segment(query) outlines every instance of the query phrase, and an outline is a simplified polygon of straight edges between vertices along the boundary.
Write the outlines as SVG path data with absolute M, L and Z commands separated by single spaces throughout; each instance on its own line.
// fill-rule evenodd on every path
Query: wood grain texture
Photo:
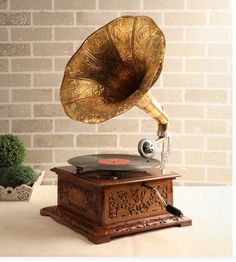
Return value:
M 114 237 L 136 233 L 159 228 L 175 226 L 188 226 L 192 223 L 191 219 L 184 217 L 179 218 L 168 213 L 162 206 L 160 201 L 153 191 L 143 186 L 145 184 L 156 187 L 168 204 L 173 204 L 173 189 L 172 180 L 180 175 L 174 173 L 163 175 L 157 173 L 137 172 L 125 172 L 116 179 L 112 179 L 114 174 L 106 174 L 107 178 L 102 177 L 98 172 L 94 171 L 86 175 L 79 174 L 75 168 L 71 167 L 52 168 L 52 170 L 58 174 L 58 202 L 57 206 L 45 207 L 39 212 L 44 216 L 49 216 L 62 224 L 67 226 L 84 235 L 91 241 L 96 244 L 108 242 Z

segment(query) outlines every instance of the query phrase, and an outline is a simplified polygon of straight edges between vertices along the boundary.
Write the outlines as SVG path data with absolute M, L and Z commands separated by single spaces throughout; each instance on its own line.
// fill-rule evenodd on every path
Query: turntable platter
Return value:
M 68 160 L 68 163 L 78 168 L 97 170 L 112 171 L 136 171 L 134 170 L 144 171 L 150 168 L 155 167 L 159 167 L 160 165 L 160 161 L 152 158 L 147 160 L 139 156 L 126 154 L 94 154 L 90 155 L 85 155 L 72 158 Z

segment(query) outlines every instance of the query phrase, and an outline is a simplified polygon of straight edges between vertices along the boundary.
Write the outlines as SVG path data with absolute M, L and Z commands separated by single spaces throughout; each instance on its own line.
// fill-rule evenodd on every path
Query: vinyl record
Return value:
M 96 170 L 113 171 L 136 171 L 134 170 L 144 171 L 150 168 L 155 167 L 159 167 L 160 165 L 160 161 L 152 158 L 148 160 L 136 155 L 120 154 L 94 154 L 92 155 L 88 155 L 80 156 L 73 158 L 69 159 L 68 162 L 71 165 L 79 168 Z

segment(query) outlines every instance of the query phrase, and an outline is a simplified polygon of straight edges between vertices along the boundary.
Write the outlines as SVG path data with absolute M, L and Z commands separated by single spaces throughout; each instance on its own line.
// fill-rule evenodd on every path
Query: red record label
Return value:
M 125 165 L 130 163 L 130 161 L 126 159 L 118 158 L 110 158 L 106 159 L 102 159 L 98 161 L 99 164 L 108 165 Z

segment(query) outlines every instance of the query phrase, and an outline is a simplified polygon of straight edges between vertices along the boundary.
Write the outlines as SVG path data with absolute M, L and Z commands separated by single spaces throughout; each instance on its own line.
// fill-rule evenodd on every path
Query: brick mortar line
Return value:
M 185 10 L 186 13 L 188 7 L 187 0 L 184 0 L 184 9 L 182 10 Z
M 229 136 L 233 136 L 232 131 L 232 122 L 233 118 L 228 121 L 227 122 L 227 133 Z
M 234 152 L 230 151 L 225 153 L 227 153 L 227 166 L 233 168 L 233 164 L 232 161 L 233 163 L 233 158 L 232 153 Z
M 187 121 L 202 121 L 207 122 L 208 120 L 209 124 L 211 122 L 219 122 L 222 124 L 226 122 L 228 123 L 227 127 L 231 122 L 232 120 L 231 118 L 227 119 L 223 119 L 207 118 L 206 120 L 201 118 L 190 118 L 186 119 L 180 118 L 171 118 L 170 122 L 171 124 L 171 120 L 175 121 L 178 120 L 182 121 L 184 123 Z M 48 121 L 46 120 L 62 120 L 62 118 L 56 117 L 50 117 L 42 118 L 36 117 L 32 118 L 32 119 L 27 116 L 23 117 L 12 117 L 4 118 L 6 117 L 0 118 L 2 120 L 22 120 L 33 120 L 37 121 L 42 120 Z M 134 119 L 123 119 L 128 121 L 132 120 L 136 120 Z M 100 131 L 96 132 L 94 132 L 98 134 L 102 132 Z M 150 120 L 148 119 L 141 119 L 144 120 Z M 144 132 L 144 131 L 140 130 L 142 131 L 140 132 Z M 66 131 L 64 132 L 69 132 L 67 131 Z M 127 130 L 126 132 L 128 132 Z M 104 133 L 106 133 L 105 131 Z
M 167 59 L 171 59 L 183 61 L 186 59 L 209 60 L 224 60 L 231 63 L 232 60 L 230 60 L 229 56 L 225 57 L 221 56 L 212 56 L 205 58 L 204 59 L 205 56 L 204 55 L 194 56 L 188 56 L 184 58 L 181 58 L 181 56 L 171 56 L 169 55 L 165 57 Z M 41 55 L 35 55 L 33 52 L 32 55 L 28 55 L 22 56 L 24 55 L 14 56 L 1 56 L 0 59 L 12 58 L 16 59 L 20 58 L 19 59 L 25 58 L 23 59 L 38 58 L 46 58 L 50 59 L 55 58 L 68 58 L 68 60 L 71 56 L 64 55 L 66 56 L 48 55 L 43 56 Z M 44 45 L 49 44 L 49 43 L 44 42 L 32 43 L 30 41 L 27 43 L 23 43 L 25 44 L 29 44 L 29 48 L 30 46 L 30 44 L 42 44 Z M 62 43 L 69 44 L 74 44 L 73 42 L 67 43 L 69 42 L 55 42 L 51 41 L 50 44 L 62 44 Z M 198 74 L 204 74 L 205 72 L 204 73 L 200 71 L 189 71 L 185 73 Z M 209 74 L 215 73 L 214 74 L 222 73 L 222 71 L 215 71 L 211 72 L 206 72 Z M 231 75 L 231 71 L 230 71 L 226 73 L 228 74 L 226 75 Z M 42 71 L 42 73 L 45 72 L 50 72 L 51 74 L 51 71 Z M 178 74 L 176 73 L 180 71 L 174 71 L 172 72 Z M 167 73 L 171 72 L 173 71 L 167 71 L 169 72 Z M 33 72 L 35 71 L 31 71 L 29 72 Z M 33 49 L 35 49 L 34 46 Z M 12 43 L 15 44 L 17 43 Z M 60 72 L 62 71 L 57 71 Z
M 154 12 L 156 11 L 164 13 L 162 14 L 177 13 L 183 14 L 186 13 L 195 13 L 204 14 L 212 11 L 212 9 L 211 8 L 207 9 L 192 9 L 186 8 L 171 9 L 165 8 L 161 9 L 155 8 L 151 9 L 151 8 L 149 9 L 142 9 L 143 12 Z M 230 8 L 220 8 L 218 9 L 214 9 L 215 12 L 232 13 Z M 136 9 L 136 13 L 137 12 L 140 10 Z M 112 11 L 112 8 L 111 10 L 108 11 Z
M 231 14 L 232 12 L 231 7 L 227 8 L 218 8 L 214 9 L 210 8 L 202 9 L 187 8 L 187 5 L 183 8 L 172 8 L 174 9 L 168 8 L 159 9 L 157 8 L 151 8 L 145 9 L 144 7 L 141 9 L 139 4 L 139 8 L 133 9 L 110 9 L 100 8 L 96 9 L 96 5 L 95 4 L 95 8 L 87 9 L 77 9 L 75 10 L 78 12 L 84 12 L 82 11 L 89 12 L 97 12 L 95 11 L 107 12 L 111 11 L 132 12 L 134 11 L 138 13 L 141 11 L 144 12 L 148 12 L 152 13 L 156 11 L 166 13 L 164 14 L 173 13 L 200 13 L 200 14 L 204 13 L 208 13 L 213 11 L 222 13 Z M 67 9 L 59 9 L 51 7 L 50 9 L 13 9 L 9 8 L 1 10 L 0 11 L 2 13 L 27 13 L 31 11 L 35 13 L 43 13 L 41 14 L 48 13 L 56 13 L 69 12 L 73 12 L 75 9 L 71 8 Z
M 34 58 L 32 59 L 36 58 L 41 59 L 39 58 L 44 59 L 42 58 L 52 59 L 54 56 L 42 56 L 38 55 L 38 56 L 33 55 L 33 56 L 28 55 L 22 56 L 24 55 L 19 55 L 17 56 L 1 56 L 0 59 L 14 58 L 15 59 L 30 59 Z M 70 56 L 55 56 L 58 59 L 63 59 L 68 58 L 69 61 Z M 60 70 L 59 72 L 61 72 Z
M 207 108 L 208 103 L 204 103 L 204 118 L 207 119 L 208 111 L 208 106 Z M 207 78 L 207 73 L 205 73 L 204 76 L 204 88 L 206 91 L 208 87 L 207 86 L 208 83 Z M 206 54 L 206 48 L 207 48 L 205 45 L 205 56 Z
M 205 72 L 199 71 L 188 71 L 184 72 L 184 75 L 189 75 L 193 76 L 192 75 L 196 76 L 201 75 L 201 76 L 205 75 Z M 207 76 L 218 75 L 223 75 L 228 77 L 232 77 L 232 74 L 221 72 L 209 72 L 208 71 Z M 174 71 L 172 72 L 162 72 L 161 77 L 164 78 L 170 76 L 174 76 L 179 75 L 179 72 Z M 215 59 L 213 58 L 208 60 L 226 60 L 221 58 L 219 59 Z M 197 59 L 200 60 L 205 60 L 203 59 L 198 57 Z M 158 86 L 154 86 L 157 88 L 158 88 Z M 168 58 L 170 58 L 169 56 Z
M 195 102 L 190 102 L 187 104 L 178 103 L 164 102 L 163 100 L 162 104 L 165 109 L 166 106 L 179 107 L 191 106 L 194 108 L 195 106 L 198 110 L 202 106 L 203 102 L 201 101 L 194 103 Z M 44 103 L 42 102 L 44 101 L 35 102 L 31 101 L 27 102 L 18 102 L 16 101 L 11 103 L 14 105 L 24 105 L 31 104 L 31 103 L 37 106 L 42 105 L 53 105 L 51 106 L 57 105 L 61 105 L 60 101 L 56 102 L 57 103 L 52 103 L 52 101 L 48 101 Z M 210 107 L 227 108 L 229 108 L 232 106 L 232 102 L 227 104 L 223 101 L 219 103 L 204 102 Z M 134 119 L 138 120 L 139 118 L 142 119 L 151 119 L 148 115 L 147 113 L 147 116 L 126 116 L 122 115 L 116 117 L 115 119 Z M 66 115 L 58 115 L 52 116 L 48 115 L 44 115 L 42 116 L 35 116 L 35 118 L 51 118 L 49 117 L 56 118 L 66 118 Z M 184 117 L 187 121 L 188 120 L 192 118 L 197 119 L 202 119 L 202 117 L 196 117 L 193 116 L 189 117 Z M 184 116 L 173 116 L 172 119 L 182 119 L 183 117 Z M 3 102 L 5 106 L 9 102 Z M 215 120 L 215 118 L 210 118 L 210 120 Z M 13 90 L 11 89 L 2 89 L 5 90 Z M 217 90 L 213 90 L 213 92 L 215 91 Z
M 15 24 L 1 25 L 0 23 L 0 28 L 7 28 L 5 27 L 12 28 L 20 29 L 29 28 L 35 28 L 39 29 L 40 28 L 44 29 L 47 28 L 51 28 L 53 25 L 57 28 L 65 27 L 65 28 L 69 27 L 74 28 L 80 28 L 95 27 L 99 26 L 100 27 L 104 26 L 107 22 L 96 24 L 77 24 L 77 22 L 74 24 L 59 24 L 55 23 L 49 24 L 33 24 L 33 23 L 28 25 L 24 24 Z M 231 32 L 231 25 L 229 24 L 220 25 L 216 24 L 212 24 L 206 25 L 208 24 L 196 25 L 172 25 L 162 24 L 160 27 L 161 30 L 170 29 L 183 29 L 181 30 L 188 29 L 205 29 L 229 29 Z M 76 15 L 75 11 L 71 11 L 71 14 Z M 161 16 L 164 16 L 164 13 L 160 13 Z M 113 12 L 117 14 L 120 13 L 118 12 L 120 11 Z M 94 14 L 98 13 L 99 15 L 99 12 L 94 12 Z
M 30 106 L 30 119 L 33 119 L 34 115 L 34 107 L 32 103 Z
M 97 11 L 99 11 L 99 0 L 95 0 L 95 11 L 94 9 L 95 13 Z
M 188 43 L 192 41 L 192 43 L 196 43 L 194 41 L 190 40 L 191 41 L 187 40 L 187 28 L 183 28 L 183 41 L 184 43 Z
M 183 102 L 177 101 L 173 101 L 173 102 L 168 99 L 164 100 L 160 99 L 158 99 L 158 102 L 162 104 L 168 105 L 172 105 L 172 103 L 175 105 L 183 105 L 181 106 L 188 105 L 193 105 L 194 102 L 194 106 L 197 105 L 203 105 L 201 104 L 202 102 L 201 101 L 191 102 L 187 102 L 183 104 Z M 14 86 L 3 86 L 5 87 L 0 87 L 0 90 L 11 90 L 15 91 L 24 90 L 31 90 L 32 86 L 24 86 L 20 87 Z M 58 86 L 49 87 L 39 86 L 34 86 L 34 89 L 37 91 L 49 90 L 51 91 L 56 90 L 54 91 L 59 91 L 59 90 Z M 40 101 L 13 101 L 13 103 L 20 103 L 18 104 L 27 103 L 32 103 L 39 104 L 37 103 L 49 104 L 53 101 L 52 100 L 48 101 L 42 101 L 38 100 Z M 226 105 L 224 106 L 232 105 L 232 101 L 231 100 L 229 101 L 227 100 L 226 104 L 225 101 L 219 102 L 218 103 L 208 102 L 211 105 L 217 105 L 221 106 Z M 220 88 L 215 89 L 211 88 L 213 89 L 206 89 L 206 92 L 207 91 L 213 91 L 211 92 L 218 91 L 225 91 L 226 95 L 228 90 L 229 91 L 231 90 Z M 188 90 L 193 91 L 200 91 L 198 92 L 205 90 L 205 89 L 201 88 L 190 88 L 192 89 L 188 89 Z M 60 104 L 60 100 L 55 100 L 54 104 Z M 170 88 L 170 91 L 174 89 L 172 88 Z M 186 90 L 182 90 L 185 92 Z M 117 116 L 120 117 L 122 116 Z M 134 117 L 136 116 L 131 116 Z
M 208 138 L 206 135 L 204 138 L 204 150 L 208 151 Z M 211 137 L 212 137 L 212 136 L 211 135 Z
M 65 134 L 72 135 L 73 135 L 77 137 L 81 135 L 96 135 L 93 133 L 67 133 Z M 137 135 L 136 133 L 134 134 L 130 134 L 131 137 L 132 136 L 137 136 L 141 138 L 142 137 L 149 137 L 149 135 L 153 136 L 154 138 L 155 134 L 156 133 L 150 134 L 145 134 Z M 223 151 L 221 152 L 230 151 L 231 153 L 232 149 L 229 148 L 229 149 L 215 149 L 213 150 Z M 33 133 L 16 133 L 14 132 L 15 135 L 20 135 L 18 136 L 25 135 L 30 135 Z M 197 136 L 203 138 L 205 140 L 206 138 L 206 142 L 210 141 L 208 139 L 212 137 L 212 134 L 211 137 Z M 188 151 L 191 152 L 195 151 L 193 150 L 200 151 L 202 150 L 200 149 L 192 149 Z M 221 139 L 220 138 L 224 139 L 229 138 L 224 136 L 223 136 L 217 139 Z M 46 136 L 50 136 L 53 134 L 51 133 L 47 133 Z M 119 133 L 117 135 L 123 136 L 125 134 Z M 43 136 L 41 134 L 35 133 L 35 135 Z M 206 150 L 210 150 L 207 152 L 216 152 L 209 149 Z M 173 146 L 175 145 L 175 141 L 173 141 Z M 59 134 L 55 133 L 54 133 L 55 136 Z M 110 132 L 109 135 L 114 135 Z M 179 147 L 175 148 L 178 149 L 182 149 Z M 104 135 L 108 135 L 109 134 L 104 134 Z M 128 137 L 129 135 L 129 134 L 127 135 Z
M 81 135 L 83 135 L 92 136 L 90 135 L 96 136 L 96 133 L 90 132 L 92 133 L 78 133 L 80 132 L 74 133 L 68 133 L 70 132 L 62 133 L 37 133 L 31 132 L 27 133 L 27 132 L 22 133 L 16 132 L 12 132 L 16 135 L 25 135 L 50 136 L 55 136 L 59 135 L 64 136 L 66 133 L 69 136 L 73 135 L 77 137 Z M 150 133 L 139 133 L 141 134 L 133 133 L 99 133 L 99 135 L 109 135 L 114 136 L 115 134 L 120 135 L 132 136 L 136 136 L 136 134 L 139 137 L 146 136 L 146 137 L 150 136 L 154 136 L 157 134 L 154 132 Z M 206 138 L 208 143 L 208 138 L 215 137 L 226 138 L 232 139 L 231 136 L 221 136 L 221 134 L 206 134 L 206 136 L 203 134 L 198 134 L 197 136 L 202 138 Z M 187 132 L 185 135 L 186 136 L 188 135 L 193 136 L 192 138 L 196 137 L 196 135 L 197 134 L 192 133 L 188 134 Z M 194 150 L 198 151 L 201 149 L 196 149 Z M 228 151 L 232 151 L 230 148 Z M 211 135 L 208 137 L 207 136 L 207 135 Z M 193 150 L 191 149 L 190 151 L 193 151 L 194 149 Z M 175 133 L 174 136 L 175 138 Z M 224 151 L 223 149 L 222 152 Z M 214 152 L 216 151 L 211 151 Z
M 230 153 L 231 151 L 231 149 L 221 149 L 223 150 L 217 149 L 210 149 L 212 150 L 207 149 L 207 152 L 203 152 L 206 153 L 226 153 L 224 152 Z M 179 148 L 175 148 L 174 152 L 175 151 L 183 150 L 184 152 L 182 153 L 196 152 L 194 153 L 198 152 L 202 152 L 202 148 L 200 149 L 195 149 Z
M 60 100 L 58 101 L 56 99 L 56 90 L 59 90 L 57 89 L 51 89 L 52 91 L 52 99 L 53 103 L 58 103 L 59 102 L 61 104 Z M 60 93 L 59 95 L 59 100 L 60 98 Z M 50 89 L 49 88 L 49 90 L 50 90 Z
M 218 134 L 198 134 L 198 137 L 207 138 L 205 139 L 212 138 L 227 138 L 232 139 L 232 137 L 228 135 L 225 135 L 225 133 L 222 133 Z M 79 132 L 66 132 L 64 133 L 60 131 L 57 131 L 59 132 L 53 134 L 58 135 L 65 135 L 65 133 L 69 135 L 78 135 L 76 136 L 83 135 L 95 135 L 95 133 L 93 132 L 82 132 L 82 133 L 78 131 Z M 147 136 L 152 134 L 150 133 L 144 132 L 139 134 L 135 133 L 120 133 L 119 131 L 119 135 L 134 136 Z M 175 138 L 179 138 L 183 137 L 183 135 L 178 133 L 174 133 L 173 140 L 174 142 Z M 31 133 L 24 133 L 14 132 L 14 134 L 19 135 L 31 136 Z M 196 133 L 189 133 L 184 135 L 189 137 L 192 138 L 196 137 Z M 35 135 L 52 135 L 52 133 L 44 133 L 40 132 L 42 133 L 35 133 Z M 111 135 L 114 133 L 104 133 L 105 135 L 109 134 Z M 155 136 L 157 132 L 153 132 L 153 136 Z
M 12 119 L 9 119 L 9 128 L 10 134 L 13 130 L 12 129 Z M 12 98 L 12 92 L 10 89 L 9 96 L 9 100 L 11 104 Z M 9 62 L 9 69 L 11 69 L 10 64 Z
M 9 69 L 8 67 L 8 72 L 0 72 L 0 75 L 5 75 L 3 74 L 7 75 L 11 75 L 13 73 L 12 70 L 12 57 L 7 57 L 8 59 L 7 58 L 8 62 Z
M 208 165 L 206 166 L 198 165 L 194 164 L 196 165 L 190 164 L 188 164 L 188 167 L 193 168 L 204 168 L 204 169 L 209 167 L 210 168 L 221 168 L 225 167 L 225 165 L 221 166 L 215 166 L 206 164 Z M 181 167 L 183 168 L 183 166 L 184 165 L 180 164 L 174 163 L 176 164 L 170 164 L 170 166 Z
M 29 135 L 30 137 L 30 149 L 33 145 L 33 139 L 31 134 Z M 27 149 L 29 147 L 26 147 L 26 151 Z
M 77 148 L 77 135 L 75 134 L 73 134 L 73 147 L 76 148 Z
M 59 28 L 72 28 L 81 29 L 94 28 L 99 25 L 95 24 L 89 24 L 85 25 L 72 24 L 66 25 L 60 24 L 62 25 L 53 24 L 49 25 L 45 25 L 41 24 L 43 25 L 23 25 L 25 26 L 19 25 L 9 25 L 1 26 L 0 24 L 0 28 L 7 28 L 5 27 L 12 29 L 51 29 L 52 27 Z M 102 24 L 101 24 L 102 27 L 104 25 Z
M 55 28 L 64 28 L 62 27 L 69 28 L 67 27 L 74 28 L 84 28 L 101 27 L 106 24 L 86 24 L 80 25 L 76 23 L 75 25 L 74 23 L 69 25 L 68 24 L 62 25 L 53 24 L 49 25 L 42 24 L 40 25 L 23 25 L 25 26 L 19 25 L 7 25 L 8 28 L 21 29 L 27 28 L 29 29 L 34 28 L 43 29 L 50 28 L 53 26 L 55 26 Z M 180 29 L 184 30 L 185 29 L 187 33 L 187 29 L 229 29 L 232 27 L 225 25 L 220 25 L 222 26 L 216 25 L 211 25 L 206 28 L 206 26 L 205 25 L 199 26 L 184 26 L 184 27 L 180 25 L 180 26 L 165 25 L 165 26 L 160 27 L 163 32 L 166 29 Z M 6 26 L 0 26 L 0 28 L 6 28 Z M 198 41 L 199 40 L 194 40 L 196 41 Z M 188 41 L 187 38 L 186 41 Z M 192 41 L 194 41 L 193 40 L 189 40 Z
M 10 9 L 10 4 L 8 0 L 7 2 L 7 6 L 5 10 L 5 11 L 9 11 Z M 2 11 L 4 11 L 3 9 Z
M 23 70 L 19 71 L 15 70 L 10 72 L 0 72 L 0 75 L 12 75 L 16 74 L 23 75 L 27 75 L 31 74 L 39 76 L 40 75 L 49 75 L 47 76 L 55 75 L 59 77 L 63 77 L 64 73 L 64 71 L 56 71 L 52 69 L 51 71 L 46 71 L 40 70 L 36 71 L 30 70 L 32 71 Z M 197 74 L 193 74 L 195 76 L 202 75 L 202 76 L 206 75 L 206 76 L 214 74 L 215 75 L 220 75 L 215 73 L 215 72 L 211 74 L 207 74 L 207 75 L 203 72 L 201 75 L 200 72 L 195 73 Z M 156 86 L 155 89 L 155 90 L 159 90 L 161 87 L 164 88 L 164 82 L 162 85 L 160 82 L 160 86 Z M 168 74 L 176 73 L 176 75 L 182 72 L 183 71 L 173 71 L 175 72 L 168 71 Z M 232 75 L 228 74 L 230 75 L 225 74 L 223 75 L 230 76 Z M 180 86 L 175 87 L 178 89 L 179 87 Z M 194 86 L 192 87 L 188 87 L 190 88 L 194 88 Z M 192 75 L 192 74 L 186 74 L 188 75 Z M 40 60 L 43 58 L 39 58 Z M 183 72 L 185 74 L 187 73 L 185 72 Z M 165 75 L 165 77 L 169 77 L 167 76 Z M 27 64 L 27 61 L 23 61 L 26 62 Z M 163 77 L 165 73 L 164 72 Z M 151 87 L 154 88 L 154 87 L 155 86 Z M 172 85 L 171 87 L 173 88 Z M 34 57 L 33 59 L 35 59 Z M 52 60 L 51 62 L 53 62 Z M 165 87 L 166 89 L 166 86 Z M 212 90 L 212 87 L 211 88 Z
M 232 62 L 233 64 L 232 54 L 231 56 L 227 56 L 226 58 L 228 66 L 228 70 L 229 68 L 228 73 L 229 74 L 233 77 L 233 71 Z M 231 52 L 233 47 L 231 44 Z
M 137 118 L 138 120 L 138 134 L 141 134 L 142 133 L 141 126 L 142 126 L 141 119 L 139 118 Z M 125 119 L 129 119 L 127 118 L 122 118 Z M 135 118 L 132 118 L 132 120 L 135 119 Z
M 53 25 L 51 29 L 51 34 L 52 40 L 51 41 L 55 42 L 55 28 Z M 36 41 L 33 41 L 33 45 L 34 44 Z M 33 47 L 34 47 L 35 46 L 33 46 Z
M 208 104 L 204 103 L 204 118 L 207 119 L 208 110 L 207 105 Z M 207 28 L 209 28 L 209 24 L 210 16 L 208 11 L 206 14 L 206 24 Z M 207 90 L 207 83 L 208 85 L 207 76 L 207 72 L 205 72 L 204 79 L 204 86 Z M 209 44 L 208 46 L 206 42 L 205 44 L 205 48 L 204 46 L 205 52 L 205 56 L 206 58 L 208 54 Z M 206 181 L 208 173 L 207 170 L 206 170 L 204 178 Z M 207 141 L 206 143 L 206 147 L 208 147 L 207 145 Z
M 11 31 L 10 28 L 5 28 L 7 32 L 7 41 L 5 42 L 9 42 L 11 38 L 10 39 L 11 35 Z M 0 27 L 3 28 L 5 27 Z
M 77 20 L 77 13 L 74 9 L 73 16 L 73 25 L 76 26 L 77 25 L 78 27 Z
M 56 162 L 55 159 L 55 152 L 56 151 L 52 150 L 52 159 L 53 161 L 51 162 L 55 163 Z M 40 163 L 41 165 L 41 162 Z M 50 162 L 49 161 L 49 163 L 50 163 Z
M 144 7 L 144 5 L 143 0 L 140 0 L 139 3 L 139 9 L 143 11 Z
M 120 135 L 121 134 L 117 133 L 117 147 L 121 146 L 120 145 Z
M 5 75 L 9 76 L 16 75 L 31 76 L 29 75 L 36 76 L 52 76 L 58 77 L 58 79 L 62 80 L 64 73 L 65 72 L 59 73 L 58 73 L 54 71 L 17 71 L 12 72 L 8 71 L 10 72 L 0 72 L 0 75 Z M 201 77 L 208 76 L 219 76 L 232 77 L 232 75 L 230 74 L 226 74 L 223 72 L 214 72 L 210 74 L 205 75 L 205 73 L 197 72 L 183 72 L 184 75 L 189 76 L 197 76 Z M 174 89 L 179 90 L 183 88 L 190 90 L 194 89 L 205 90 L 205 87 L 195 86 L 184 87 L 168 85 L 165 85 L 165 89 Z M 163 82 L 164 82 L 166 77 L 175 77 L 179 75 L 179 73 L 177 72 L 169 73 L 168 71 L 168 74 L 163 75 Z M 232 86 L 224 88 L 223 89 L 219 87 L 210 87 L 206 89 L 208 90 L 230 90 Z M 161 84 L 158 86 L 152 86 L 153 91 L 154 90 L 158 90 L 163 87 L 164 87 L 164 83 L 163 84 L 159 83 Z M 55 85 L 51 86 L 42 85 L 44 86 L 36 86 L 35 84 L 35 87 L 42 88 L 46 88 L 59 87 Z M 24 88 L 24 86 L 22 86 L 19 88 Z M 14 87 L 18 87 L 16 86 L 11 86 Z M 25 86 L 25 87 L 29 87 L 27 86 Z
M 18 121 L 23 120 L 21 121 L 28 120 L 43 121 L 56 120 L 63 120 L 59 118 L 34 118 L 32 119 L 27 116 L 28 117 L 12 117 L 4 118 L 6 117 L 0 118 L 2 120 L 9 120 L 9 119 Z M 209 124 L 212 123 L 216 123 L 220 122 L 220 124 L 226 124 L 227 122 L 228 126 L 231 122 L 231 119 L 224 120 L 210 119 L 209 118 Z M 191 118 L 190 121 L 197 122 L 197 121 L 201 121 L 201 119 L 197 119 L 197 118 L 193 120 Z M 108 133 L 110 132 L 99 131 L 97 132 L 93 131 L 97 134 L 102 133 Z M 153 131 L 143 131 L 141 130 L 142 133 L 148 132 L 146 133 L 150 133 Z M 125 119 L 127 123 L 127 121 L 130 121 L 134 119 Z M 178 119 L 174 119 L 172 118 L 173 122 L 175 120 L 180 120 Z M 207 122 L 208 120 L 202 120 L 203 122 Z M 190 132 L 190 134 L 195 134 L 194 132 Z M 119 132 L 117 133 L 122 133 L 123 135 L 123 132 Z M 126 131 L 127 132 L 129 133 L 133 131 L 130 131 L 130 132 Z M 69 132 L 68 131 L 64 131 L 65 134 L 65 132 Z M 183 123 L 187 122 L 186 121 L 184 122 L 183 120 Z M 135 132 L 138 134 L 140 133 Z M 63 131 L 61 131 L 62 133 L 63 133 Z M 221 133 L 220 131 L 219 135 Z M 203 134 L 208 134 L 206 133 L 205 133 Z M 186 120 L 188 121 L 190 120 Z M 50 132 L 49 130 L 48 132 Z M 170 122 L 171 124 L 171 121 Z
M 32 12 L 34 14 L 41 14 L 43 15 L 48 13 L 52 14 L 51 13 L 57 14 L 55 13 L 72 13 L 76 10 L 74 9 L 41 9 L 10 9 L 10 10 L 6 12 L 6 10 L 0 10 L 0 13 L 5 13 L 9 14 L 18 13 L 16 14 L 25 13 L 30 13 Z M 77 9 L 76 12 L 83 12 L 83 11 L 87 12 L 92 11 L 97 11 L 94 9 Z M 100 11 L 102 11 L 101 9 Z
M 226 90 L 227 94 L 227 104 L 233 105 L 231 104 L 233 104 L 233 100 L 232 91 L 233 91 L 231 88 L 230 90 Z

